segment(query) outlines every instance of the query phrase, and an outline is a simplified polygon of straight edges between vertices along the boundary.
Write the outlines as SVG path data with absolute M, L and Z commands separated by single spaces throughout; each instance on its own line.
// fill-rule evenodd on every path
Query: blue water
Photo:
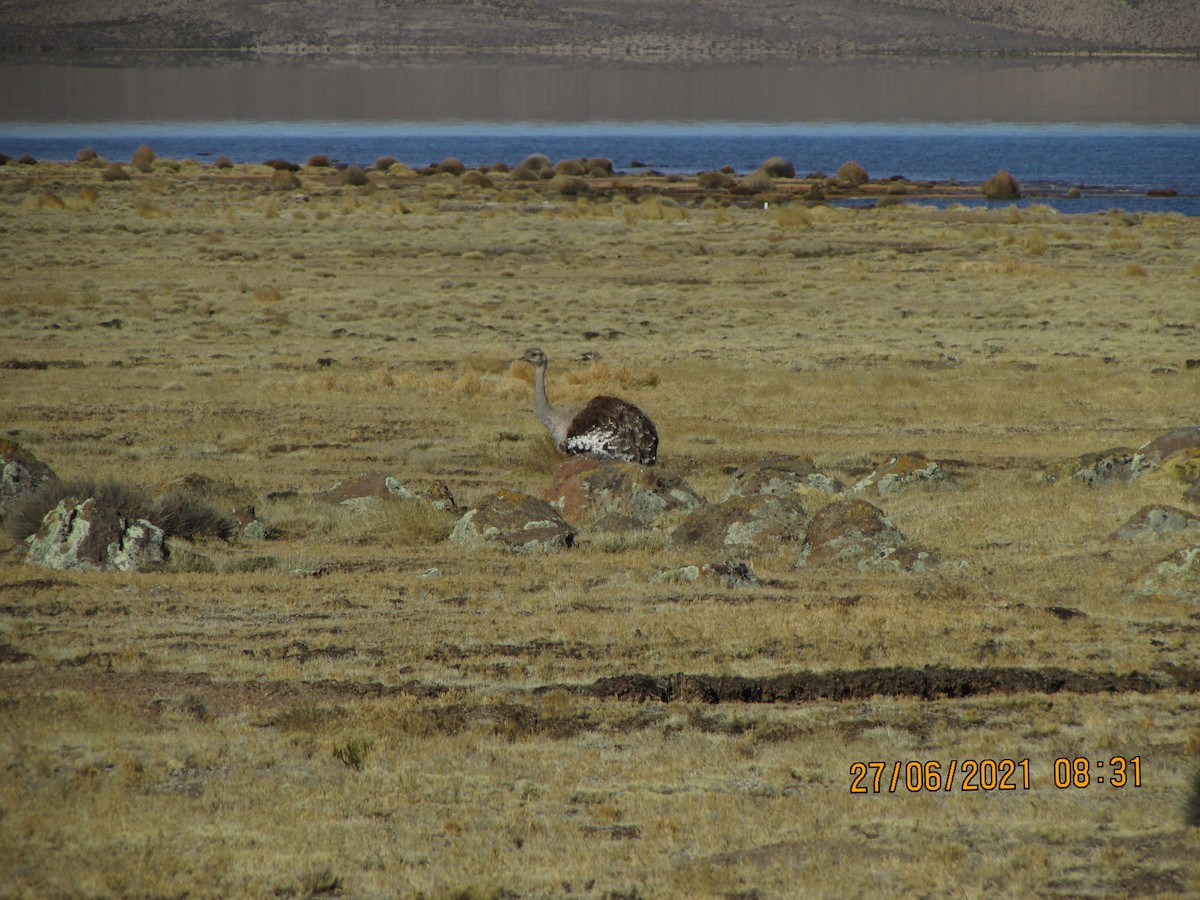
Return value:
M 1002 167 L 1013 174 L 1025 188 L 1023 203 L 1046 203 L 1068 213 L 1115 208 L 1200 215 L 1200 126 L 962 124 L 881 124 L 859 123 L 807 125 L 719 123 L 656 124 L 618 123 L 389 124 L 321 121 L 317 122 L 238 122 L 98 124 L 7 124 L 0 131 L 0 150 L 15 157 L 28 152 L 39 159 L 72 160 L 79 149 L 88 145 L 109 160 L 127 160 L 139 143 L 149 144 L 160 157 L 208 162 L 223 154 L 238 162 L 257 162 L 280 157 L 300 162 L 319 152 L 338 162 L 368 165 L 387 154 L 418 168 L 454 155 L 470 166 L 518 162 L 534 152 L 554 159 L 597 156 L 611 158 L 618 170 L 632 171 L 635 161 L 665 173 L 693 173 L 729 165 L 744 173 L 773 155 L 791 159 L 798 173 L 833 172 L 845 161 L 855 159 L 876 179 L 898 174 L 913 180 L 980 182 Z M 1147 197 L 1151 189 L 1174 189 L 1178 197 Z M 1079 200 L 1063 196 L 1072 185 L 1083 189 Z

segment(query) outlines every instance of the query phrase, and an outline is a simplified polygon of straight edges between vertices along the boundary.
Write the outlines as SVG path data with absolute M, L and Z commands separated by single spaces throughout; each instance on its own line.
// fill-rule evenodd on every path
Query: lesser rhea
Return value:
M 622 399 L 603 395 L 595 397 L 586 403 L 568 408 L 556 409 L 548 402 L 545 383 L 548 360 L 542 349 L 530 348 L 520 359 L 534 367 L 534 394 L 536 415 L 551 434 L 557 450 L 570 454 L 586 454 L 648 465 L 655 464 L 658 444 L 657 430 L 649 418 L 636 406 Z

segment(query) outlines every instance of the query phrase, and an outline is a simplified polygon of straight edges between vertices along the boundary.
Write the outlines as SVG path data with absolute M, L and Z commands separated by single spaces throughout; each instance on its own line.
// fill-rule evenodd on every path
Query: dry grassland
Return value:
M 1200 753 L 1195 673 L 1200 594 L 1142 595 L 1144 572 L 1185 540 L 1114 541 L 1109 534 L 1146 502 L 1181 503 L 1182 484 L 1159 477 L 1105 490 L 1045 482 L 1043 468 L 1062 457 L 1144 441 L 1198 418 L 1200 344 L 1200 221 L 1174 216 L 892 207 L 870 210 L 675 203 L 628 177 L 607 197 L 565 197 L 494 174 L 492 190 L 456 178 L 372 172 L 368 187 L 339 187 L 335 174 L 301 170 L 301 191 L 272 191 L 265 166 L 217 170 L 158 161 L 128 182 L 102 182 L 103 164 L 0 167 L 0 417 L 5 433 L 67 477 L 108 474 L 149 487 L 197 471 L 251 498 L 275 538 L 196 547 L 210 562 L 139 574 L 37 571 L 11 542 L 0 561 L 0 894 L 7 896 L 989 896 L 1195 896 L 1200 890 L 1200 829 L 1185 826 L 1185 807 Z M 618 392 L 648 410 L 661 432 L 660 465 L 716 500 L 737 468 L 771 453 L 805 453 L 850 484 L 900 450 L 944 460 L 956 486 L 899 492 L 878 502 L 910 538 L 939 552 L 937 569 L 912 575 L 797 568 L 794 544 L 751 557 L 761 588 L 654 580 L 659 572 L 711 560 L 671 545 L 667 529 L 616 536 L 582 529 L 575 549 L 546 557 L 457 548 L 445 540 L 454 519 L 402 501 L 359 513 L 317 502 L 313 494 L 362 471 L 388 472 L 414 488 L 442 479 L 464 506 L 501 486 L 539 494 L 560 461 L 532 412 L 530 371 L 512 361 L 530 344 L 550 353 L 552 400 Z M 1152 688 L 918 697 L 899 692 L 785 703 L 626 700 L 596 688 L 601 679 L 858 673 L 897 666 L 1059 670 L 1079 676 L 1149 675 Z M 887 791 L 893 762 L 1029 759 L 1029 790 Z M 1140 757 L 1141 786 L 1054 788 L 1055 759 Z M 888 762 L 882 792 L 850 793 L 852 765 Z

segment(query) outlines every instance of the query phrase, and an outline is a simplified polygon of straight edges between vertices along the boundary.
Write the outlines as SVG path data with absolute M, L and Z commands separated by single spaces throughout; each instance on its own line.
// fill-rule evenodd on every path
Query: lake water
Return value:
M 387 153 L 417 167 L 453 155 L 470 165 L 518 161 L 537 151 L 552 157 L 605 156 L 624 169 L 637 160 L 663 172 L 695 172 L 728 164 L 747 172 L 772 155 L 786 156 L 803 172 L 833 170 L 853 158 L 876 177 L 898 174 L 914 179 L 978 181 L 1005 167 L 1025 185 L 1033 202 L 1048 202 L 1067 212 L 1117 207 L 1200 214 L 1200 62 L 1173 60 L 940 61 L 834 60 L 762 65 L 628 68 L 490 61 L 450 64 L 265 63 L 170 59 L 154 65 L 0 65 L 0 151 L 66 161 L 85 145 L 112 159 L 127 159 L 139 143 L 148 143 L 160 156 L 205 161 L 224 154 L 239 162 L 281 157 L 300 161 L 317 152 L 346 163 L 369 163 Z M 1076 184 L 1085 187 L 1080 201 L 1061 197 Z M 1150 189 L 1175 189 L 1176 197 L 1146 197 Z

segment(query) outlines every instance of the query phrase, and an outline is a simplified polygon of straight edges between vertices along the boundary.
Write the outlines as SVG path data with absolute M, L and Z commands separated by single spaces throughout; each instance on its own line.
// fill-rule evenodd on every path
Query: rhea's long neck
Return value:
M 554 423 L 554 411 L 548 400 L 545 385 L 546 365 L 535 366 L 534 388 L 535 410 L 538 417 L 545 427 L 553 431 Z

